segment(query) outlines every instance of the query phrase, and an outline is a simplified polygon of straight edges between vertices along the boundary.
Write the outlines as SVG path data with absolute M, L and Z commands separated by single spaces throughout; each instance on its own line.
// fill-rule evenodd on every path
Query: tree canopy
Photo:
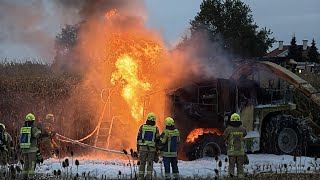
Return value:
M 300 47 L 296 44 L 296 38 L 294 35 L 291 40 L 289 48 L 288 55 L 287 54 L 288 59 L 292 59 L 296 61 L 302 61 L 302 48 L 298 48 Z
M 313 62 L 319 63 L 319 54 L 318 50 L 316 46 L 315 40 L 313 38 L 310 49 L 308 53 L 308 61 Z
M 206 32 L 209 36 L 211 40 L 219 42 L 222 46 L 236 55 L 239 55 L 245 58 L 252 57 L 256 57 L 263 56 L 272 45 L 276 39 L 268 37 L 273 33 L 267 28 L 257 29 L 259 28 L 254 21 L 252 16 L 250 7 L 239 0 L 227 0 L 223 1 L 219 0 L 204 0 L 200 6 L 200 11 L 190 23 L 191 25 L 191 39 L 197 32 Z
M 61 33 L 60 31 L 56 36 L 55 41 L 55 50 L 56 52 L 53 64 L 53 66 L 55 70 L 68 71 L 74 71 L 74 70 L 78 71 L 79 59 L 78 54 L 75 50 L 79 40 L 79 34 L 80 26 L 81 26 L 83 22 L 73 25 L 67 25 L 61 29 Z

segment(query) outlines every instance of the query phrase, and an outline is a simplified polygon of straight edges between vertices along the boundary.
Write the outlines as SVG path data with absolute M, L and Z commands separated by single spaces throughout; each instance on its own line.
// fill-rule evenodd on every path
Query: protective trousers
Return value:
M 28 152 L 30 153 L 25 153 L 21 154 L 23 155 L 24 162 L 24 166 L 22 174 L 23 174 L 23 178 L 24 180 L 27 179 L 32 179 L 35 174 L 36 160 L 36 154 L 38 153 L 34 152 Z
M 1 163 L 0 173 L 1 173 L 0 175 L 2 176 L 7 170 L 8 157 L 8 153 L 5 151 L 3 149 L 0 153 Z
M 53 157 L 53 146 L 51 140 L 52 139 L 48 137 L 44 137 L 41 143 L 41 147 L 40 147 L 42 152 L 46 158 L 50 158 Z
M 153 167 L 153 161 L 155 157 L 156 153 L 155 151 L 140 151 L 139 160 L 140 160 L 139 173 L 139 180 L 144 179 L 145 172 L 145 168 L 147 165 L 147 171 L 145 179 L 149 180 L 152 179 Z
M 163 160 L 165 172 L 165 178 L 166 180 L 170 180 L 171 179 L 170 170 L 170 163 L 171 165 L 174 179 L 177 180 L 179 176 L 179 172 L 177 164 L 178 164 L 178 162 L 177 157 L 163 157 Z
M 8 161 L 8 152 L 4 150 L 0 152 L 1 164 L 2 165 L 7 165 Z
M 244 161 L 244 157 L 242 156 L 229 156 L 229 175 L 234 177 L 236 175 L 234 174 L 235 164 L 237 167 L 237 174 L 238 178 L 244 178 L 244 166 L 243 168 Z

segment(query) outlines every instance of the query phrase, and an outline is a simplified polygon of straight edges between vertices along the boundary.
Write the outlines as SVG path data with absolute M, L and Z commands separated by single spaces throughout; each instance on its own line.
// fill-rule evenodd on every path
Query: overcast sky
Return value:
M 58 0 L 0 0 L 0 59 L 4 57 L 11 58 L 19 58 L 23 57 L 38 58 L 46 60 L 52 60 L 54 56 L 53 44 L 55 36 L 61 29 L 64 24 L 73 24 L 77 22 L 75 18 L 78 14 L 76 11 L 65 11 L 54 3 Z M 254 20 L 261 27 L 266 27 L 271 29 L 276 40 L 282 40 L 285 44 L 289 44 L 294 33 L 297 38 L 298 44 L 302 44 L 302 39 L 307 39 L 310 46 L 312 38 L 315 38 L 319 50 L 320 48 L 320 0 L 242 0 L 251 7 Z M 147 26 L 160 32 L 164 38 L 166 43 L 170 47 L 176 44 L 187 31 L 190 20 L 194 18 L 199 11 L 202 0 L 144 0 L 146 4 L 147 18 Z M 275 43 L 273 48 L 277 47 L 279 43 Z M 79 0 L 73 0 L 74 2 Z
M 315 38 L 319 50 L 320 40 L 320 0 L 242 0 L 250 6 L 255 22 L 261 27 L 266 27 L 271 29 L 276 40 L 280 40 L 284 41 L 284 44 L 289 44 L 294 33 L 297 39 L 297 44 L 302 44 L 302 39 L 309 39 L 308 43 L 311 43 L 312 38 Z M 146 3 L 148 15 L 148 26 L 160 29 L 163 34 L 167 44 L 174 44 L 183 34 L 189 26 L 190 19 L 192 19 L 199 11 L 202 0 L 146 0 Z M 275 44 L 275 48 L 279 44 Z

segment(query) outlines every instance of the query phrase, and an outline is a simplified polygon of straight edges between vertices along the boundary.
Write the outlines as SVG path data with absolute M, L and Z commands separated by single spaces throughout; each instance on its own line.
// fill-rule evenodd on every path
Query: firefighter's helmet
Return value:
M 4 124 L 0 123 L 0 128 L 1 130 L 5 130 L 6 128 Z
M 231 115 L 230 121 L 240 121 L 240 115 L 236 113 L 235 113 Z
M 47 120 L 54 121 L 54 115 L 50 113 L 46 115 L 45 119 Z
M 46 115 L 46 119 L 49 119 L 54 117 L 54 115 L 50 113 Z
M 32 113 L 28 113 L 30 114 L 27 114 L 25 118 L 27 122 L 28 121 L 35 121 L 35 117 Z
M 165 120 L 165 124 L 166 126 L 170 126 L 174 125 L 174 121 L 173 118 L 169 117 L 168 116 Z
M 149 121 L 155 121 L 156 120 L 156 116 L 155 113 L 152 112 L 148 114 L 147 119 Z

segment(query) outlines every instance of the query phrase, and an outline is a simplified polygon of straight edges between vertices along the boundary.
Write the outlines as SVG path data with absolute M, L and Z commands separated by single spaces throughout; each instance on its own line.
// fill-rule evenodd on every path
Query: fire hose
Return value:
M 125 155 L 124 152 L 120 151 L 111 150 L 107 149 L 94 146 L 86 144 L 76 140 L 71 139 L 67 137 L 61 135 L 57 133 L 56 136 L 60 141 L 66 142 L 79 145 L 83 147 L 86 147 L 102 151 L 115 154 L 121 154 Z
M 95 134 L 98 130 L 100 125 L 106 109 L 108 102 L 103 100 L 102 95 L 105 90 L 104 88 L 101 92 L 100 97 L 101 95 L 101 99 L 104 103 L 104 106 L 101 114 L 99 118 L 98 123 L 94 130 L 91 133 L 84 137 L 78 140 L 74 140 L 72 141 L 76 141 L 80 142 L 85 140 L 89 138 Z M 114 87 L 111 92 L 112 93 L 109 93 L 107 100 L 109 100 L 111 96 L 111 95 L 115 89 Z M 62 141 L 67 142 L 66 140 L 62 140 Z

